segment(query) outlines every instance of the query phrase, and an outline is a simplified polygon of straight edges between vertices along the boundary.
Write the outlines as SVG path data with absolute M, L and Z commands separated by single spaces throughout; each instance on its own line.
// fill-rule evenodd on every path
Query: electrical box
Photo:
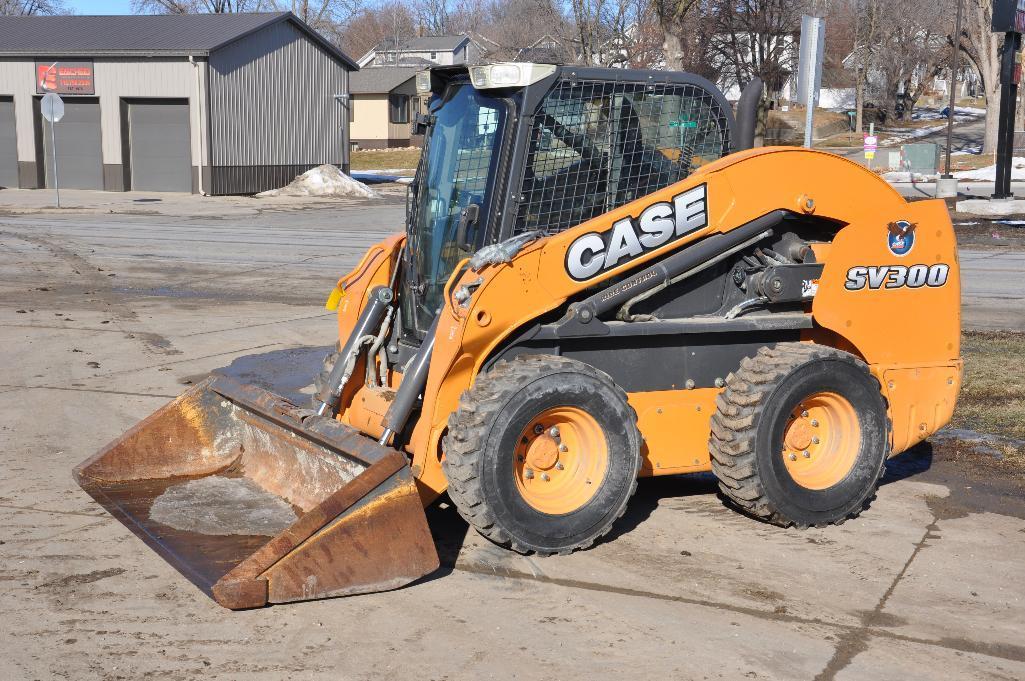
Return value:
M 901 146 L 902 169 L 921 174 L 935 174 L 939 167 L 940 145 L 933 143 L 912 143 Z

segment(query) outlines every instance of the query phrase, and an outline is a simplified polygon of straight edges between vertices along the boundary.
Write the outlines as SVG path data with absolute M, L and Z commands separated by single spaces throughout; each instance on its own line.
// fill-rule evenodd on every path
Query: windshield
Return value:
M 408 225 L 409 249 L 408 290 L 414 295 L 403 296 L 404 329 L 422 334 L 429 326 L 442 303 L 443 288 L 458 262 L 475 250 L 479 230 L 486 224 L 498 147 L 505 116 L 505 104 L 476 90 L 469 83 L 448 86 L 440 102 L 432 106 L 435 120 L 426 137 L 423 154 L 410 194 Z M 462 239 L 457 239 L 460 217 L 471 203 L 479 206 L 479 217 L 475 224 L 468 224 Z

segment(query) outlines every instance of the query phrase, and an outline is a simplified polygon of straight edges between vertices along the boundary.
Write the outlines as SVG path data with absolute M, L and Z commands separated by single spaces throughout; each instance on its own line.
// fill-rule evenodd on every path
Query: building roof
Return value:
M 193 55 L 204 56 L 254 32 L 282 21 L 290 21 L 327 52 L 353 70 L 359 68 L 353 60 L 290 12 L 259 13 L 79 16 L 75 15 L 41 16 L 0 16 L 0 56 L 35 56 L 42 57 L 75 56 Z
M 351 94 L 376 94 L 387 93 L 411 79 L 422 68 L 414 66 L 369 66 L 351 74 L 349 88 Z

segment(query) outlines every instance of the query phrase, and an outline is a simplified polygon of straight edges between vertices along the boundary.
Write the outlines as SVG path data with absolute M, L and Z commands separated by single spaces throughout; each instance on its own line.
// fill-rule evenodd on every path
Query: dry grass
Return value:
M 952 170 L 956 171 L 963 170 L 972 170 L 989 166 L 995 164 L 995 154 L 991 153 L 985 154 L 967 154 L 952 156 L 951 161 Z M 943 157 L 941 153 L 941 164 L 943 161 Z
M 420 148 L 404 148 L 389 150 L 367 150 L 355 151 L 351 153 L 350 161 L 351 169 L 355 171 L 390 170 L 399 169 L 412 170 L 416 168 L 420 155 Z
M 1025 441 L 1025 361 L 1025 333 L 1005 331 L 964 331 L 962 343 L 962 353 L 965 363 L 965 374 L 961 393 L 952 422 L 953 426 Z

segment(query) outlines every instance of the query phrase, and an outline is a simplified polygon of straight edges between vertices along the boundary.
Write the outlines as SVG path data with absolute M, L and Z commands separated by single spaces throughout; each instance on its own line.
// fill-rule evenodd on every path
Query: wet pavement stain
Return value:
M 98 570 L 83 574 L 76 574 L 70 575 L 38 585 L 36 588 L 41 589 L 64 588 L 72 586 L 93 583 L 104 579 L 122 574 L 127 571 L 122 568 L 108 568 L 110 569 Z

